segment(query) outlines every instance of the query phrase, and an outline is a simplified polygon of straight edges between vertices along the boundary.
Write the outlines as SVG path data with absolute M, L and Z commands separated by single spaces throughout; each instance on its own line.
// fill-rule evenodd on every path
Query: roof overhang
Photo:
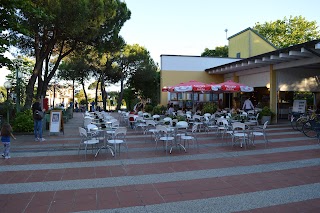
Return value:
M 263 67 L 269 66 L 270 64 L 275 65 L 281 64 L 289 62 L 296 62 L 291 64 L 295 66 L 309 66 L 307 65 L 314 66 L 314 64 L 320 65 L 320 40 L 315 40 L 301 44 L 288 47 L 263 54 L 234 62 L 215 67 L 209 68 L 204 70 L 210 74 L 223 74 L 230 73 L 258 68 Z M 310 64 L 306 63 L 308 60 Z

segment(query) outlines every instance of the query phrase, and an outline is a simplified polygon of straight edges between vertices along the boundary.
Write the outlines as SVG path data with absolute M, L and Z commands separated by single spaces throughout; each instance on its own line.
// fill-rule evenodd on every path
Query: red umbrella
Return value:
M 173 87 L 171 86 L 166 86 L 162 88 L 162 92 L 172 92 L 173 91 Z
M 232 80 L 228 80 L 228 81 L 221 83 L 210 86 L 213 91 L 232 92 L 252 92 L 254 90 L 253 87 L 247 86 L 246 85 L 231 81 Z
M 211 85 L 201 82 L 193 80 L 191 80 L 188 82 L 181 83 L 173 87 L 175 92 L 198 92 L 211 91 Z

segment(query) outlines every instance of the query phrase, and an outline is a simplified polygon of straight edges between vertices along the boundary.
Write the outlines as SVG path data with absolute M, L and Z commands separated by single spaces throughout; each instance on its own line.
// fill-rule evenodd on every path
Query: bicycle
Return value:
M 313 138 L 319 138 L 320 136 L 320 115 L 313 114 L 306 122 L 305 121 L 302 128 L 302 132 L 308 137 Z
M 308 111 L 307 114 L 301 113 L 293 112 L 291 116 L 291 125 L 294 130 L 298 130 L 298 131 L 302 132 L 302 130 L 304 123 L 305 123 L 309 120 L 312 119 L 312 115 L 313 115 L 311 111 Z
M 302 113 L 294 112 L 292 112 L 291 119 L 291 127 L 295 130 L 301 131 L 302 129 L 303 123 L 307 121 L 308 119 L 307 115 Z

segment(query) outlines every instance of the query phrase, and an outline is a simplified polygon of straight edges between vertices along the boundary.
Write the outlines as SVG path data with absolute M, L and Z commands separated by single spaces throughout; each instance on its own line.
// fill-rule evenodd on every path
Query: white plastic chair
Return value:
M 249 141 L 249 137 L 247 131 L 246 133 L 247 126 L 243 123 L 239 122 L 235 122 L 233 123 L 232 124 L 232 131 L 233 129 L 232 138 L 232 144 L 235 145 L 236 141 L 240 141 L 240 146 L 242 149 L 243 143 L 246 149 L 247 141 Z
M 127 128 L 125 127 L 120 127 L 114 130 L 113 138 L 112 139 L 108 139 L 107 142 L 108 144 L 112 145 L 114 149 L 114 154 L 116 158 L 117 152 L 117 145 L 119 150 L 118 151 L 120 156 L 120 145 L 123 144 L 124 144 L 128 153 L 128 147 L 126 142 L 126 138 Z
M 196 143 L 197 145 L 197 149 L 199 149 L 199 145 L 197 139 L 196 134 L 198 126 L 199 125 L 195 124 L 192 127 L 191 132 L 187 132 L 186 134 L 181 136 L 181 140 L 185 141 L 184 142 L 184 147 L 185 145 L 185 143 L 188 142 L 188 149 L 189 147 L 189 141 L 193 141 L 192 142 L 195 148 Z
M 258 136 L 262 136 L 264 137 L 265 147 L 265 149 L 268 143 L 268 140 L 266 136 L 266 131 L 265 131 L 267 127 L 268 121 L 266 121 L 261 129 L 261 127 L 256 127 L 254 128 L 252 134 L 251 132 L 252 136 L 252 142 L 254 146 L 255 137 Z
M 168 147 L 170 144 L 170 154 L 171 154 L 173 143 L 173 142 L 175 138 L 173 136 L 169 135 L 168 131 L 166 127 L 161 125 L 157 125 L 159 126 L 156 126 L 156 128 L 158 131 L 158 137 L 156 139 L 156 150 L 157 148 L 157 142 L 158 140 L 163 142 L 165 145 L 165 149 L 167 155 Z
M 92 153 L 93 151 L 93 146 L 96 145 L 96 147 L 99 143 L 99 140 L 97 139 L 88 137 L 87 130 L 81 127 L 79 127 L 79 133 L 82 139 L 81 140 L 79 144 L 78 155 L 79 155 L 81 147 L 83 144 L 85 147 L 85 159 L 86 161 L 87 150 L 87 146 L 90 145 L 92 146 Z

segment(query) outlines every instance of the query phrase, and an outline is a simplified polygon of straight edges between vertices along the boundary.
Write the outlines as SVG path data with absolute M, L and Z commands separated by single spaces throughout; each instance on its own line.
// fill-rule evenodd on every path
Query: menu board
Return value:
M 292 112 L 303 113 L 305 113 L 306 109 L 306 100 L 294 100 L 293 105 Z

